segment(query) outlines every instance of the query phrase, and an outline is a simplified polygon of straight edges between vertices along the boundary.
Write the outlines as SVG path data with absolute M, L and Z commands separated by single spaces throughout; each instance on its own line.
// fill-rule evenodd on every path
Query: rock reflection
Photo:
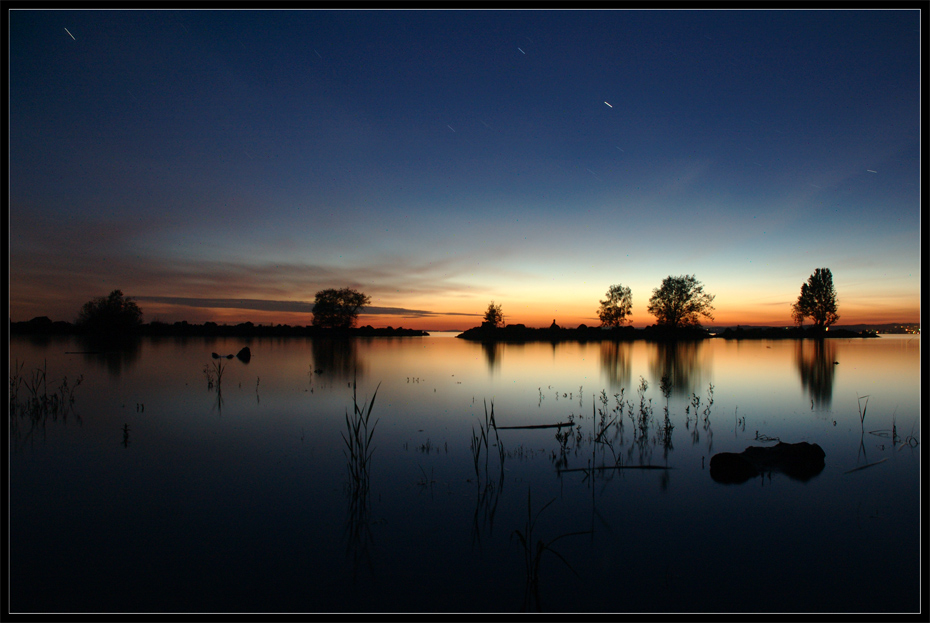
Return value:
M 835 372 L 836 345 L 829 340 L 822 339 L 818 340 L 798 340 L 796 346 L 796 362 L 801 377 L 802 387 L 806 389 L 812 402 L 812 409 L 815 407 L 819 409 L 829 408 L 831 404 Z

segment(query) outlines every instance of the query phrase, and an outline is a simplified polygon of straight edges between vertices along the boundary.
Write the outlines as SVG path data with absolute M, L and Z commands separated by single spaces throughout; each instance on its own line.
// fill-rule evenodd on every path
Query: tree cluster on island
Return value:
M 715 295 L 705 292 L 703 284 L 693 275 L 687 275 L 665 277 L 659 287 L 654 289 L 647 305 L 647 311 L 657 319 L 655 324 L 639 330 L 633 329 L 630 318 L 633 306 L 631 289 L 621 284 L 610 285 L 596 313 L 601 323 L 599 327 L 589 327 L 583 324 L 574 329 L 563 329 L 554 322 L 549 328 L 528 328 L 521 324 L 505 325 L 502 306 L 492 301 L 485 312 L 481 326 L 469 330 L 458 336 L 465 339 L 510 341 L 576 339 L 580 340 L 613 339 L 701 339 L 712 336 L 699 324 L 702 317 L 713 321 Z M 838 320 L 836 293 L 829 268 L 818 268 L 802 286 L 797 302 L 791 305 L 792 316 L 797 326 L 793 329 L 727 329 L 719 337 L 738 339 L 762 338 L 771 339 L 817 337 L 826 337 L 827 328 Z M 836 337 L 876 337 L 874 332 L 855 332 L 842 330 L 829 335 Z M 811 318 L 815 325 L 807 330 L 803 328 L 804 318 Z

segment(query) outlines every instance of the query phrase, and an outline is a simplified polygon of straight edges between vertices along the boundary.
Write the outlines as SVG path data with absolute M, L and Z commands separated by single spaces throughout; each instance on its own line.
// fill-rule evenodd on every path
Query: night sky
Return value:
M 717 299 L 714 325 L 787 324 L 801 286 L 818 266 L 831 268 L 838 293 L 840 324 L 920 320 L 920 12 L 916 10 L 520 10 L 277 10 L 12 10 L 10 17 L 10 316 L 15 322 L 42 315 L 73 322 L 83 302 L 118 288 L 139 302 L 147 320 L 310 324 L 313 295 L 322 288 L 354 286 L 373 298 L 359 324 L 434 329 L 475 327 L 491 299 L 501 304 L 507 321 L 532 326 L 598 324 L 596 309 L 611 283 L 632 288 L 634 326 L 652 325 L 647 299 L 668 275 L 694 274 Z

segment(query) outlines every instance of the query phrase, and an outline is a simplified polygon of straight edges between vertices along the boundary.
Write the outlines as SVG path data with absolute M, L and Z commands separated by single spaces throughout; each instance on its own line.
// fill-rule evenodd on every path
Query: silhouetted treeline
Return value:
M 875 331 L 864 330 L 860 332 L 839 328 L 828 330 L 814 326 L 808 327 L 770 328 L 743 328 L 738 326 L 736 329 L 729 328 L 716 335 L 725 339 L 769 339 L 773 340 L 782 339 L 805 339 L 838 338 L 879 337 Z
M 576 328 L 561 328 L 556 325 L 545 328 L 529 328 L 522 324 L 513 324 L 498 328 L 485 323 L 468 330 L 456 337 L 468 340 L 488 342 L 569 341 L 620 341 L 647 340 L 656 342 L 698 340 L 716 337 L 727 339 L 810 339 L 833 338 L 878 337 L 876 333 L 871 331 L 856 332 L 844 329 L 823 330 L 814 327 L 770 328 L 729 328 L 721 333 L 713 334 L 701 327 L 674 327 L 658 324 L 639 329 L 628 326 L 605 328 L 580 325 Z
M 277 337 L 292 336 L 310 337 L 317 336 L 425 336 L 429 334 L 425 331 L 400 327 L 375 328 L 370 325 L 356 328 L 333 329 L 315 326 L 265 325 L 255 325 L 251 321 L 234 325 L 219 324 L 209 321 L 202 324 L 192 324 L 182 320 L 171 324 L 158 321 L 154 321 L 134 328 L 131 334 L 141 336 L 225 336 L 252 337 L 273 336 Z M 40 334 L 79 335 L 86 333 L 81 326 L 63 321 L 52 322 L 48 317 L 38 317 L 26 322 L 10 322 L 10 334 Z

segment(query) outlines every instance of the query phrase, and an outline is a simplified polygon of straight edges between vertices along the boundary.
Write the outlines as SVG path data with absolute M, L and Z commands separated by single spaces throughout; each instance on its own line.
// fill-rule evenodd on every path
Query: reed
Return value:
M 374 450 L 372 443 L 373 437 L 378 421 L 371 423 L 371 415 L 380 383 L 374 392 L 370 402 L 358 405 L 357 386 L 353 382 L 353 413 L 351 418 L 347 409 L 345 414 L 346 432 L 340 432 L 346 446 L 344 453 L 347 459 L 347 468 L 350 479 L 350 492 L 355 496 L 363 496 L 368 493 L 370 484 L 370 473 L 371 461 Z
M 640 377 L 640 383 L 637 392 L 640 398 L 638 421 L 637 422 L 640 434 L 640 438 L 644 438 L 648 432 L 649 424 L 653 414 L 652 399 L 646 399 L 645 394 L 648 389 L 649 384 L 644 377 Z
M 527 506 L 527 518 L 522 531 L 517 529 L 512 532 L 511 539 L 516 536 L 522 546 L 524 558 L 526 581 L 524 596 L 524 608 L 534 601 L 537 610 L 541 610 L 539 594 L 539 580 L 542 555 L 547 551 L 559 559 L 577 576 L 577 572 L 560 553 L 552 547 L 554 543 L 566 537 L 592 533 L 592 530 L 567 533 L 558 536 L 546 542 L 542 539 L 534 540 L 534 530 L 539 517 L 555 500 L 554 498 L 544 505 L 534 516 L 532 510 L 531 491 L 528 487 Z
M 10 416 L 12 420 L 14 415 L 30 417 L 34 422 L 43 421 L 48 417 L 55 419 L 60 415 L 65 418 L 73 409 L 76 388 L 83 382 L 83 375 L 79 375 L 73 385 L 69 385 L 68 379 L 65 375 L 57 386 L 50 386 L 48 379 L 47 360 L 43 360 L 43 367 L 32 370 L 28 377 L 23 374 L 25 362 L 21 363 L 17 359 L 12 367 L 9 379 L 10 385 Z M 22 399 L 20 394 L 21 390 L 25 390 Z
M 212 390 L 214 386 L 215 382 L 215 373 L 209 364 L 204 364 L 202 371 L 205 377 L 207 382 L 207 386 L 208 390 Z
M 857 401 L 862 431 L 864 434 L 864 422 L 866 415 L 869 395 L 867 395 L 860 397 L 857 394 Z M 863 399 L 865 399 L 865 405 L 861 404 Z
M 489 412 L 487 400 L 484 400 L 484 422 L 479 422 L 479 433 L 476 433 L 473 425 L 470 445 L 477 480 L 480 486 L 480 457 L 483 449 L 485 458 L 484 465 L 486 480 L 489 480 L 490 431 L 494 432 L 500 467 L 500 474 L 502 482 L 506 452 L 498 434 L 494 411 L 493 400 Z

